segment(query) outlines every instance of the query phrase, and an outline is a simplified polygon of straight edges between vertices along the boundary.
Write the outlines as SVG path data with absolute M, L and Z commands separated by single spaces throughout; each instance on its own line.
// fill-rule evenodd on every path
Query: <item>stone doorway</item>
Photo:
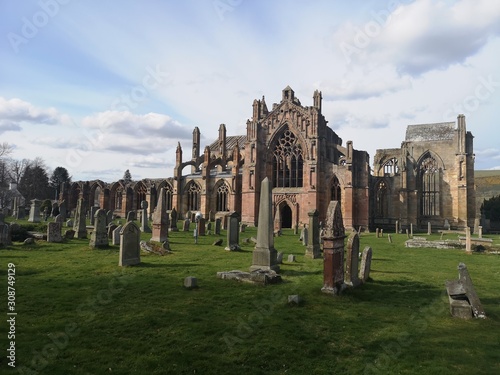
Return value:
M 284 204 L 282 208 L 280 213 L 281 219 L 281 228 L 292 228 L 292 211 L 288 204 Z

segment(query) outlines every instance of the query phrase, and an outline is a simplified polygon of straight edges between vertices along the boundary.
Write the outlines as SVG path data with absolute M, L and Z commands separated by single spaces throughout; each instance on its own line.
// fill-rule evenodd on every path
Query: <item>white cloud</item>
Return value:
M 44 109 L 36 107 L 30 103 L 22 100 L 18 98 L 6 99 L 4 97 L 0 97 L 0 118 L 4 124 L 6 120 L 9 127 L 16 129 L 24 122 L 35 124 L 54 125 L 65 125 L 71 122 L 69 116 L 60 113 L 54 108 L 46 108 Z
M 128 159 L 125 164 L 130 167 L 147 168 L 161 168 L 165 169 L 167 167 L 172 167 L 164 158 L 160 158 L 153 156 L 135 156 L 135 157 Z

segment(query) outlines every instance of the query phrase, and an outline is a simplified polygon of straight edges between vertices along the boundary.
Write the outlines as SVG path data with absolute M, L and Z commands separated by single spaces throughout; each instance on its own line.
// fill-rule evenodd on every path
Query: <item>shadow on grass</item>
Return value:
M 197 267 L 200 265 L 198 264 L 189 263 L 181 264 L 177 263 L 173 264 L 161 263 L 151 263 L 141 262 L 140 264 L 132 266 L 132 267 L 145 268 L 169 268 L 184 267 L 182 266 L 189 267 Z
M 281 268 L 280 273 L 281 275 L 286 276 L 294 277 L 295 276 L 316 275 L 320 275 L 323 274 L 323 270 L 309 271 L 286 270 L 282 269 Z

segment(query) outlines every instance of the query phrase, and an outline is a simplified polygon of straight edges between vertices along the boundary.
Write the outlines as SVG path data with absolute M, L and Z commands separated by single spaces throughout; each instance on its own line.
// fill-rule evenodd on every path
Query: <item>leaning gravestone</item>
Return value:
M 349 237 L 347 243 L 347 255 L 345 275 L 345 284 L 351 286 L 355 287 L 360 284 L 358 276 L 359 252 L 359 236 L 357 232 L 352 232 Z
M 29 216 L 28 222 L 40 222 L 40 210 L 41 200 L 36 199 L 32 199 L 34 200 L 31 200 L 31 204 Z
M 49 222 L 47 225 L 47 242 L 54 243 L 58 243 L 62 242 L 62 236 L 61 232 L 62 230 L 62 226 L 61 222 Z
M 344 288 L 344 248 L 345 230 L 343 224 L 343 220 L 339 201 L 331 201 L 328 207 L 326 224 L 324 229 L 323 244 L 324 267 L 323 274 L 324 284 L 321 291 L 328 294 L 339 295 Z
M 122 225 L 119 225 L 113 230 L 112 235 L 112 244 L 115 245 L 120 245 L 120 233 L 122 229 Z
M 269 180 L 266 176 L 261 183 L 261 193 L 259 207 L 259 211 L 257 235 L 257 243 L 254 249 L 253 254 L 252 266 L 250 267 L 250 271 L 263 270 L 272 270 L 276 272 L 279 272 L 280 267 L 277 261 L 277 252 L 274 246 L 274 237 L 272 213 L 272 188 Z
M 86 221 L 86 215 L 85 217 L 86 207 L 85 201 L 83 198 L 79 198 L 77 204 L 77 206 L 75 216 L 75 220 L 73 228 L 75 230 L 76 238 L 81 239 L 87 238 Z
M 95 248 L 104 247 L 109 245 L 109 241 L 107 233 L 106 225 L 106 221 L 107 217 L 105 209 L 100 209 L 96 211 L 94 219 L 94 229 L 92 232 L 90 241 L 89 245 L 91 248 Z
M 372 251 L 371 247 L 367 246 L 363 251 L 362 256 L 359 274 L 359 278 L 363 283 L 367 281 L 369 277 L 371 267 Z
M 228 217 L 229 223 L 227 233 L 227 245 L 225 250 L 231 251 L 235 251 L 240 250 L 239 241 L 239 216 L 237 212 L 232 212 Z
M 120 251 L 119 266 L 123 266 L 136 265 L 140 263 L 140 236 L 141 232 L 139 227 L 132 221 L 130 221 L 125 224 L 121 230 L 120 235 Z
M 167 206 L 165 189 L 163 187 L 160 192 L 158 203 L 153 215 L 152 230 L 152 234 L 151 241 L 162 242 L 166 241 L 168 237 L 168 230 L 169 220 L 167 210 Z

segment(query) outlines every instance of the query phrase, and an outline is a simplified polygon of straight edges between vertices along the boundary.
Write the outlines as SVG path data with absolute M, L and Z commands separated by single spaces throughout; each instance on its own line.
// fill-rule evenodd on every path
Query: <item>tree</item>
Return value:
M 29 165 L 26 169 L 23 175 L 20 180 L 18 188 L 19 192 L 23 195 L 27 202 L 33 199 L 44 199 L 48 198 L 52 196 L 52 191 L 49 185 L 49 179 L 46 170 L 40 166 L 33 166 Z
M 9 189 L 9 185 L 10 179 L 8 171 L 8 164 L 4 157 L 8 155 L 12 152 L 13 148 L 6 142 L 0 143 L 0 207 L 6 206 L 10 200 L 11 193 Z
M 132 181 L 132 177 L 130 171 L 127 169 L 124 174 L 123 179 L 125 183 L 128 183 Z
M 493 196 L 492 198 L 488 199 L 484 199 L 483 203 L 481 206 L 481 213 L 484 214 L 486 219 L 490 219 L 492 221 L 500 221 L 500 195 L 498 196 Z
M 1 158 L 10 154 L 13 150 L 13 146 L 9 145 L 7 142 L 4 142 L 0 144 L 0 158 Z
M 11 182 L 15 183 L 18 185 L 26 169 L 33 162 L 28 159 L 16 160 L 12 159 L 8 161 L 9 167 L 9 171 L 8 171 Z
M 55 197 L 56 201 L 58 199 L 61 185 L 66 182 L 71 182 L 71 177 L 65 167 L 56 167 L 53 172 L 51 176 L 49 181 L 50 185 L 55 191 Z

